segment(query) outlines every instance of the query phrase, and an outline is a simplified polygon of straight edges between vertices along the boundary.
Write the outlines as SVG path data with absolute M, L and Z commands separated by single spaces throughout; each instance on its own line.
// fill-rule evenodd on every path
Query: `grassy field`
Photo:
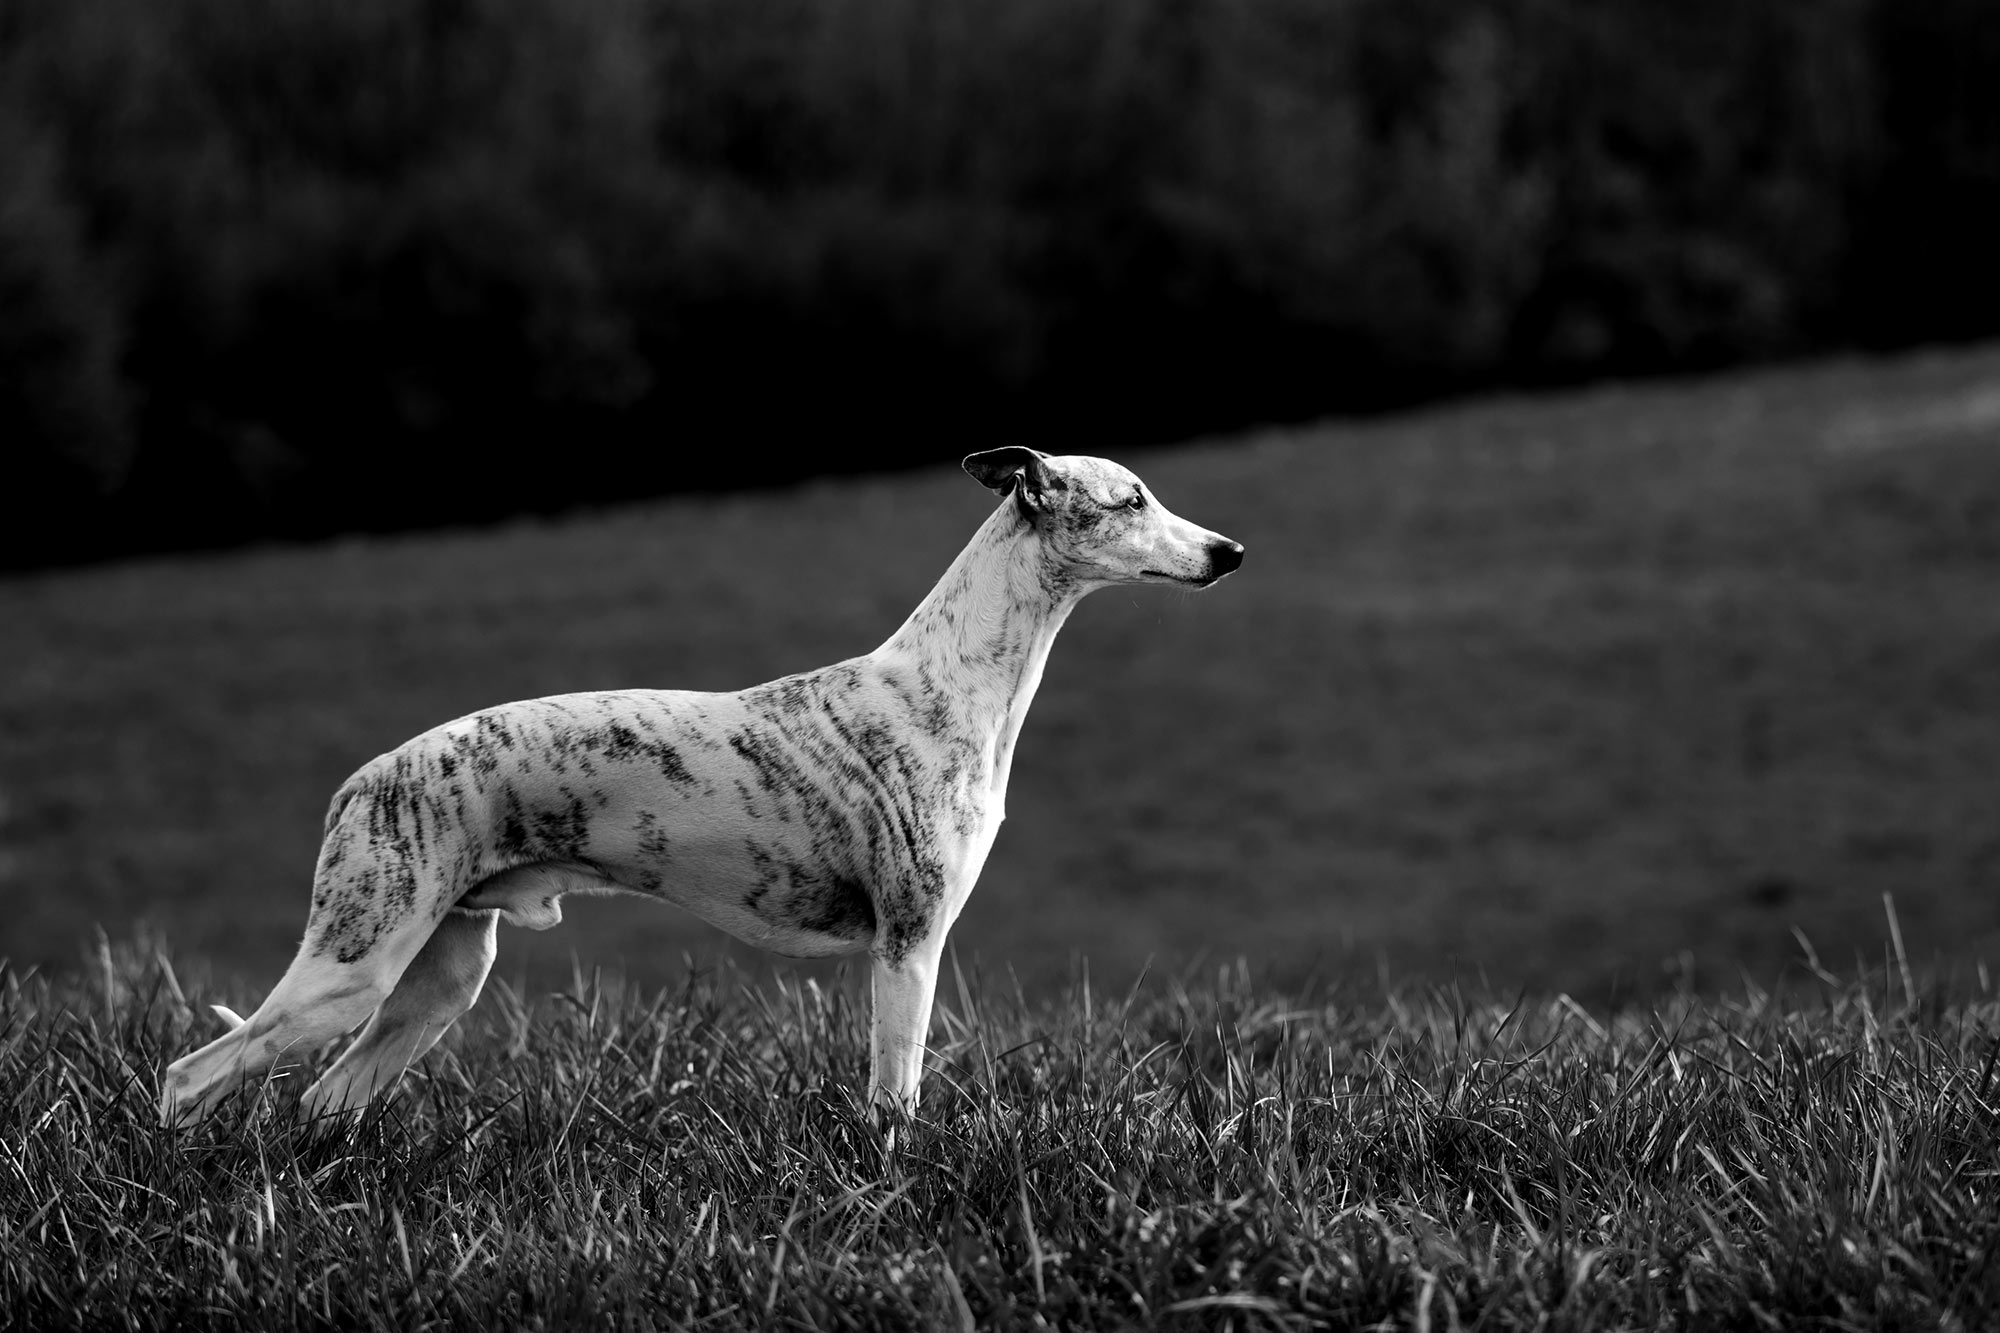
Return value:
M 1101 983 L 1243 956 L 1273 985 L 1387 974 L 1611 998 L 1802 978 L 1800 933 L 1834 966 L 1881 962 L 1889 894 L 1915 964 L 1963 976 L 2000 950 L 2000 348 L 1467 404 L 1373 421 L 1271 431 L 1129 458 L 1173 509 L 1247 543 L 1244 570 L 1209 593 L 1105 592 L 1084 603 L 1058 643 L 1015 767 L 1009 822 L 954 939 L 961 960 L 1035 988 L 1062 980 L 1083 956 Z M 725 498 L 687 498 L 507 527 L 137 563 L 0 580 L 0 954 L 23 966 L 78 967 L 100 922 L 117 938 L 148 925 L 255 1002 L 298 939 L 325 800 L 359 763 L 433 723 L 512 697 L 640 683 L 727 689 L 868 650 L 897 625 L 991 506 L 941 437 L 935 469 Z M 644 982 L 672 984 L 730 954 L 718 935 L 674 911 L 626 900 L 579 904 L 561 931 L 504 934 L 498 974 L 533 988 L 568 974 L 570 952 Z
M 1035 1001 L 975 978 L 943 996 L 925 1110 L 892 1153 L 852 1104 L 865 1062 L 861 1012 L 846 992 L 792 979 L 754 989 L 707 979 L 644 995 L 586 980 L 531 1005 L 503 986 L 391 1101 L 346 1132 L 301 1125 L 280 1084 L 247 1121 L 240 1106 L 195 1132 L 158 1131 L 151 1111 L 160 1061 L 214 1028 L 166 954 L 120 947 L 69 979 L 0 975 L 0 1324 L 25 1328 L 848 1328 L 1983 1329 L 2000 1306 L 1999 1103 L 2000 1004 L 1990 990 L 1921 991 L 1901 976 L 1822 980 L 1808 998 L 1663 996 L 1656 1007 L 1613 1015 L 1566 999 L 1518 1001 L 1455 987 L 1286 993 L 1232 968 L 1185 986 L 1156 977 L 1130 994 L 1073 984 Z
M 990 503 L 953 467 L 752 496 L 650 504 L 544 524 L 43 574 L 0 586 L 0 1327 L 895 1327 L 1980 1329 L 2000 1304 L 2000 1005 L 1987 970 L 2000 943 L 2000 348 L 1448 409 L 1192 446 L 1132 460 L 1171 506 L 1248 544 L 1245 569 L 1207 594 L 1102 593 L 1066 629 L 1022 742 L 1006 831 L 955 936 L 922 1114 L 892 1153 L 853 1103 L 865 1076 L 864 987 L 834 964 L 764 970 L 685 917 L 639 902 L 581 904 L 563 931 L 503 935 L 500 981 L 395 1099 L 338 1133 L 298 1124 L 287 1082 L 189 1133 L 153 1125 L 160 1067 L 216 1030 L 205 1004 L 254 1005 L 297 939 L 325 797 L 358 762 L 434 722 L 500 699 L 612 684 L 736 685 L 865 650 L 896 626 Z

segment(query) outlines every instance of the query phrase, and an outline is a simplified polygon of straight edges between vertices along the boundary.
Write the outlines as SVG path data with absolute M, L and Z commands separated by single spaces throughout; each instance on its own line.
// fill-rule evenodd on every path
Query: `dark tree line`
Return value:
M 1487 386 L 1717 366 L 1832 347 L 1887 346 L 2000 333 L 2000 30 L 1988 0 L 327 0 L 0 0 L 0 425 L 9 521 L 0 557 L 12 565 L 160 547 L 467 519 L 686 487 L 750 484 L 826 467 L 897 465 L 1007 440 L 1090 449 Z

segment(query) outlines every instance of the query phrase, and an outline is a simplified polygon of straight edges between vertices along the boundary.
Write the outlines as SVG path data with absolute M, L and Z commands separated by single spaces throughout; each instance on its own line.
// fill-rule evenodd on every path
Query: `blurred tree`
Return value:
M 1009 0 L 0 0 L 0 429 L 26 494 L 77 519 L 69 550 L 17 542 L 7 562 L 459 519 L 672 489 L 777 479 L 770 443 L 836 431 L 870 440 L 851 465 L 884 467 L 1007 439 L 1095 448 L 1493 385 L 1697 367 L 1843 344 L 1887 345 L 2000 332 L 1993 236 L 2000 218 L 2000 31 L 1971 0 Z
M 1929 339 L 1961 339 L 1993 335 L 2000 303 L 2000 126 L 2000 18 L 1987 0 L 1884 0 L 1869 10 L 1868 43 L 1876 57 L 1882 93 L 1873 170 L 1848 199 L 1858 240 L 1846 256 L 1844 334 L 1868 345 L 1891 346 Z
M 122 330 L 111 294 L 94 278 L 80 243 L 80 225 L 59 181 L 59 155 L 48 139 L 0 105 L 0 313 L 0 453 L 12 497 L 4 553 L 26 560 L 75 558 L 96 548 L 88 525 L 96 521 L 129 473 L 134 443 L 127 397 L 116 368 Z

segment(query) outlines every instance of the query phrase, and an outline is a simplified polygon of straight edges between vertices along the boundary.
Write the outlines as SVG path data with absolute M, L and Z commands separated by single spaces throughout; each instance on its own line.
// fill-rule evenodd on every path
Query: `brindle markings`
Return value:
M 565 783 L 557 788 L 565 804 L 559 809 L 543 809 L 534 813 L 534 860 L 553 861 L 583 861 L 590 838 L 591 821 L 584 799 Z
M 851 939 L 868 938 L 876 933 L 877 921 L 870 897 L 863 885 L 850 877 L 837 876 L 812 883 L 818 892 L 787 898 L 787 905 L 792 909 L 785 922 L 803 931 Z
M 855 813 L 865 831 L 873 899 L 864 903 L 885 959 L 900 963 L 922 937 L 944 889 L 945 867 L 926 810 L 947 797 L 955 826 L 963 823 L 948 771 L 944 784 L 929 780 L 915 754 L 885 717 L 855 710 L 852 693 L 857 677 L 851 668 L 837 668 L 812 676 L 788 678 L 746 694 L 759 706 L 761 727 L 746 727 L 728 735 L 730 748 L 750 766 L 759 791 L 773 798 L 779 818 L 789 821 L 796 808 L 812 833 L 812 853 L 820 866 L 848 861 L 855 843 Z M 852 881 L 836 876 L 834 888 L 797 902 L 817 907 L 828 920 L 860 921 L 863 905 L 851 901 Z M 779 873 L 762 846 L 748 849 L 758 870 L 758 886 L 746 896 L 746 906 L 756 911 Z M 911 714 L 922 714 L 924 706 L 899 678 L 890 682 L 892 691 Z M 790 866 L 794 886 L 825 882 L 824 875 Z M 845 794 L 840 804 L 828 797 L 835 790 Z
M 400 925 L 415 909 L 420 885 L 414 859 L 431 850 L 432 831 L 425 826 L 426 814 L 441 833 L 446 815 L 442 802 L 413 779 L 410 757 L 400 753 L 386 766 L 373 764 L 338 796 L 328 822 L 342 826 L 325 841 L 315 902 L 312 954 L 351 964 L 366 956 L 382 936 Z M 337 875 L 356 836 L 350 817 L 358 812 L 373 867 L 345 875 Z
M 511 784 L 503 790 L 500 800 L 501 811 L 496 848 L 508 860 L 522 863 L 531 859 L 530 835 L 527 825 L 527 813 L 516 789 Z
M 634 741 L 634 747 L 660 768 L 660 776 L 676 787 L 693 787 L 694 777 L 680 757 L 680 752 L 660 738 L 660 730 L 649 717 L 640 716 L 635 720 L 641 732 L 646 734 L 646 741 Z M 696 735 L 693 740 L 706 749 L 714 749 L 714 743 L 702 735 Z M 706 719 L 706 712 L 696 708 L 697 719 Z
M 540 903 L 511 899 L 524 924 L 554 924 L 554 898 L 569 887 L 626 883 L 657 893 L 675 849 L 667 831 L 684 807 L 705 827 L 720 811 L 773 822 L 731 846 L 751 939 L 866 942 L 874 960 L 869 1099 L 900 1111 L 914 1107 L 941 946 L 1004 816 L 1004 792 L 1019 729 L 1055 635 L 1082 593 L 1115 583 L 1164 582 L 1205 586 L 1237 567 L 1242 548 L 1160 509 L 1127 471 L 1097 459 L 1056 459 L 1014 447 L 968 457 L 966 471 L 1006 497 L 903 625 L 871 655 L 726 696 L 633 691 L 530 701 L 480 712 L 367 765 L 343 786 L 329 809 L 305 946 L 250 1024 L 173 1063 L 164 1084 L 162 1118 L 205 1114 L 234 1082 L 258 1074 L 283 1047 L 326 1039 L 376 1017 L 307 1097 L 314 1110 L 351 1107 L 388 1084 L 474 1001 L 490 964 L 495 910 L 442 926 L 451 909 L 499 873 L 540 863 L 548 873 L 498 885 L 496 895 L 546 893 Z M 607 843 L 622 859 L 612 868 L 589 858 L 594 820 L 626 823 Z M 723 884 L 688 884 L 674 898 L 722 911 Z M 730 860 L 711 837 L 688 863 Z M 244 1031 L 272 1033 L 250 1053 Z
M 777 883 L 779 877 L 775 861 L 762 844 L 752 839 L 746 839 L 744 843 L 745 851 L 757 878 L 744 897 L 744 906 L 754 913 L 765 894 Z
M 664 878 L 654 865 L 665 866 L 671 857 L 670 842 L 666 833 L 659 825 L 659 817 L 653 810 L 642 809 L 637 812 L 634 831 L 637 849 L 646 859 L 646 863 L 638 869 L 637 877 L 640 887 L 649 892 L 657 893 L 664 885 Z

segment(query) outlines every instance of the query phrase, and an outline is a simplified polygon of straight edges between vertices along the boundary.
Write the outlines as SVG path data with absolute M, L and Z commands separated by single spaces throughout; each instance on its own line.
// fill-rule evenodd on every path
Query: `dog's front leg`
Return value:
M 872 990 L 871 1063 L 869 1101 L 879 1110 L 907 1116 L 915 1112 L 923 1069 L 924 1052 L 942 948 L 942 931 L 937 940 L 925 939 L 898 960 L 878 952 L 873 956 Z

